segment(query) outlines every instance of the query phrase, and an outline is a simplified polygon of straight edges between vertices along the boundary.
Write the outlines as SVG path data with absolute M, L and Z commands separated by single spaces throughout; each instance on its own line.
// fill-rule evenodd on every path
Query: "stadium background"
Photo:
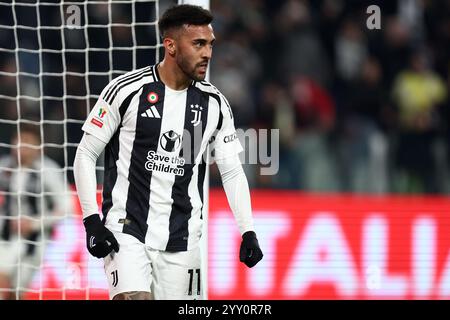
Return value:
M 245 270 L 237 261 L 238 235 L 222 189 L 217 169 L 213 166 L 210 173 L 209 284 L 209 297 L 229 299 L 380 298 L 450 298 L 449 167 L 450 11 L 450 1 L 401 0 L 393 1 L 313 1 L 211 0 L 217 44 L 214 48 L 210 79 L 230 100 L 238 128 L 280 129 L 280 162 L 278 175 L 259 176 L 259 165 L 245 165 L 251 189 L 256 225 L 266 258 L 252 270 Z M 35 1 L 16 1 L 16 17 L 12 14 L 10 2 L 0 2 L 0 154 L 8 154 L 11 148 L 8 144 L 19 123 L 30 122 L 43 126 L 44 152 L 66 169 L 68 182 L 73 183 L 72 165 L 76 147 L 82 135 L 81 126 L 101 89 L 122 71 L 146 65 L 158 56 L 153 46 L 159 44 L 155 35 L 156 6 L 154 2 L 117 3 L 108 11 L 107 2 L 88 5 L 82 1 L 82 25 L 87 11 L 90 28 L 67 30 L 41 28 L 41 39 L 37 38 L 36 6 L 18 5 Z M 106 298 L 104 277 L 101 265 L 86 253 L 78 205 L 74 198 L 74 210 L 56 228 L 43 265 L 34 280 L 27 298 Z M 60 5 L 40 8 L 41 25 L 61 26 Z M 381 7 L 381 30 L 371 30 L 366 27 L 368 5 Z M 158 9 L 161 13 L 174 2 L 160 0 Z M 31 27 L 13 30 L 14 23 Z M 134 33 L 128 24 L 137 22 Z M 37 53 L 41 46 L 51 50 Z M 40 100 L 40 96 L 61 98 Z M 113 23 L 118 26 L 99 27 Z M 132 49 L 137 41 L 141 47 Z M 112 68 L 118 73 L 107 74 Z

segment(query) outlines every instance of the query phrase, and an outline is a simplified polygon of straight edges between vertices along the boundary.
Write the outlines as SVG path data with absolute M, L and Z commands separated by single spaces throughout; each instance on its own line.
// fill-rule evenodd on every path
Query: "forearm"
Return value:
M 59 212 L 53 212 L 49 215 L 40 217 L 36 222 L 36 226 L 34 227 L 38 230 L 49 230 L 55 225 L 57 221 L 60 221 L 63 214 Z
M 219 162 L 217 163 L 222 179 L 224 189 L 231 209 L 233 213 L 241 235 L 248 231 L 254 231 L 254 227 L 252 214 L 250 193 L 247 179 L 243 170 L 238 156 L 237 155 L 225 162 Z
M 83 214 L 83 219 L 93 214 L 98 214 L 98 206 L 96 198 L 97 187 L 96 172 L 96 162 L 99 156 L 106 144 L 91 135 L 84 135 L 77 150 L 74 163 L 74 173 L 76 188 Z
M 45 192 L 48 192 L 48 196 L 45 197 L 46 202 L 45 207 L 46 208 L 38 221 L 38 228 L 51 229 L 56 223 L 73 214 L 73 209 L 72 192 L 65 175 L 64 170 L 59 167 L 53 167 L 49 166 L 44 170 L 45 180 Z
M 27 216 L 16 220 L 11 220 L 12 232 L 19 234 L 19 227 L 22 235 L 28 235 L 35 232 L 42 233 L 44 234 L 50 230 L 52 230 L 52 228 L 58 220 L 58 217 L 47 215 L 48 216 L 32 217 Z

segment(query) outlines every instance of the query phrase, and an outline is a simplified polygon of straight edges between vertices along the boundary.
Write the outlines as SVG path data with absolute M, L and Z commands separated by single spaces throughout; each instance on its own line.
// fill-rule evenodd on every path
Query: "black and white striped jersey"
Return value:
M 84 131 L 95 136 L 107 144 L 105 151 L 105 168 L 102 210 L 105 224 L 109 229 L 129 234 L 154 249 L 170 251 L 185 251 L 196 247 L 201 235 L 204 186 L 206 164 L 203 156 L 208 147 L 214 150 L 214 159 L 219 160 L 241 152 L 242 148 L 236 136 L 231 108 L 225 98 L 216 88 L 206 81 L 197 82 L 193 81 L 189 87 L 181 91 L 172 90 L 159 80 L 158 72 L 156 66 L 150 66 L 123 75 L 110 82 L 103 91 L 83 127 Z
M 53 225 L 58 221 L 56 215 L 60 215 L 67 214 L 71 209 L 71 199 L 69 193 L 69 187 L 64 178 L 64 169 L 59 166 L 56 162 L 44 155 L 34 160 L 30 167 L 19 167 L 15 158 L 8 156 L 0 157 L 0 195 L 4 195 L 3 201 L 0 205 L 0 241 L 4 240 L 11 241 L 18 241 L 18 235 L 11 230 L 11 222 L 21 217 L 32 217 L 39 225 L 36 230 L 27 236 L 25 240 L 36 241 L 44 236 L 48 237 Z M 31 253 L 30 249 L 33 242 L 28 247 L 27 253 Z

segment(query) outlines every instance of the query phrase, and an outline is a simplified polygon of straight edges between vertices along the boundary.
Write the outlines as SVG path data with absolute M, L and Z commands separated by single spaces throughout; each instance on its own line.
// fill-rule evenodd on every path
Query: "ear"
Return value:
M 169 55 L 173 57 L 175 55 L 176 51 L 176 44 L 174 39 L 170 37 L 165 37 L 163 40 L 163 44 L 166 51 Z

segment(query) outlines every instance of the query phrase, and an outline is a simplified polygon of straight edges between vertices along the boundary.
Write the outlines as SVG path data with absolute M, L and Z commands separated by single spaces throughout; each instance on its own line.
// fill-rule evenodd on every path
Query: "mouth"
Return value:
M 198 66 L 198 67 L 200 70 L 200 72 L 206 72 L 207 66 L 208 68 L 208 63 L 206 62 L 202 63 L 201 62 Z

